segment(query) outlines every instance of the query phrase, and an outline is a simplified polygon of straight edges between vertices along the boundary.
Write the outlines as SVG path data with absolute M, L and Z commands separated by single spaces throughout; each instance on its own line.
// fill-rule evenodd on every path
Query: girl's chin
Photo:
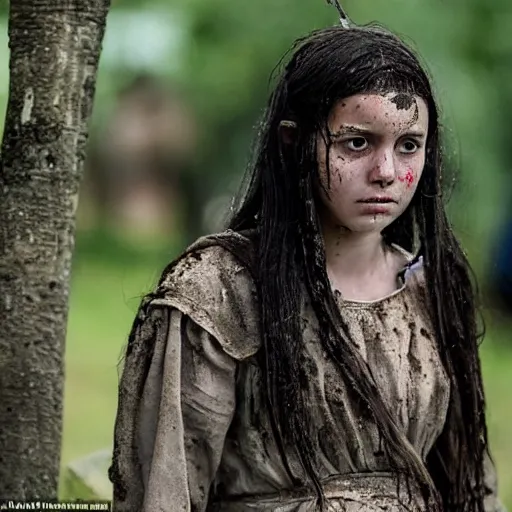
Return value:
M 353 219 L 349 222 L 341 223 L 340 224 L 346 227 L 347 232 L 359 233 L 366 233 L 377 232 L 379 233 L 391 224 L 396 219 L 387 215 L 376 214 L 371 216 L 364 216 L 363 218 Z
M 396 212 L 389 212 L 387 209 L 386 212 L 378 213 L 362 213 L 358 212 L 351 215 L 343 215 L 337 216 L 332 214 L 327 218 L 324 217 L 321 221 L 325 226 L 330 226 L 330 229 L 337 231 L 342 231 L 347 234 L 352 233 L 370 233 L 374 232 L 379 233 L 393 223 L 397 217 Z

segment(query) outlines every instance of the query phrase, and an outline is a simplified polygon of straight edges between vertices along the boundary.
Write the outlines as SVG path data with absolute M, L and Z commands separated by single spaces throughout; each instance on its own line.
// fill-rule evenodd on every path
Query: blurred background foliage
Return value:
M 257 124 L 269 92 L 269 75 L 294 39 L 312 30 L 337 23 L 337 13 L 322 0 L 260 0 L 253 2 L 234 0 L 113 0 L 99 73 L 87 164 L 80 206 L 67 344 L 65 418 L 62 464 L 100 448 L 110 447 L 116 404 L 117 364 L 141 296 L 152 287 L 165 264 L 196 236 L 217 229 L 244 172 Z M 512 508 L 512 409 L 510 400 L 512 356 L 509 316 L 490 301 L 497 242 L 512 212 L 512 176 L 510 170 L 512 127 L 512 37 L 512 4 L 507 0 L 428 0 L 344 0 L 344 4 L 354 21 L 361 24 L 377 21 L 394 30 L 418 50 L 432 73 L 444 115 L 450 166 L 461 168 L 449 213 L 465 245 L 484 292 L 488 332 L 482 353 L 489 408 L 489 427 L 504 498 Z M 5 108 L 8 78 L 7 21 L 4 13 L 0 59 L 0 100 Z

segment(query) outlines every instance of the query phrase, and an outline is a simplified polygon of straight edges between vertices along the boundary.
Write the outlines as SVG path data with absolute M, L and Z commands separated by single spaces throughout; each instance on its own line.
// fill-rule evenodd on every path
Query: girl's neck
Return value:
M 361 233 L 353 233 L 324 227 L 323 231 L 327 271 L 332 287 L 338 290 L 347 298 L 370 300 L 383 296 L 394 291 L 397 285 L 397 276 L 400 270 L 406 263 L 406 257 L 398 252 L 390 249 L 385 243 L 381 234 L 377 232 Z
M 383 263 L 387 258 L 388 251 L 381 234 L 377 232 L 361 233 L 348 232 L 342 228 L 335 228 L 323 227 L 323 233 L 327 267 L 330 272 L 339 277 L 347 277 L 354 278 L 359 277 L 363 278 L 373 274 L 381 268 Z

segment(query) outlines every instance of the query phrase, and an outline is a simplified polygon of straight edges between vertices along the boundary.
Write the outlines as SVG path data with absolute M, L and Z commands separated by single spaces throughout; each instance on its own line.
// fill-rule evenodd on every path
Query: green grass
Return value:
M 99 449 L 110 447 L 112 442 L 113 425 L 117 402 L 117 365 L 141 296 L 152 288 L 164 266 L 176 252 L 176 244 L 155 244 L 142 250 L 137 250 L 110 239 L 80 237 L 78 241 L 73 273 L 66 353 L 66 377 L 62 458 L 62 466 L 74 459 L 79 458 Z M 498 469 L 502 499 L 512 510 L 512 445 L 510 438 L 512 427 L 512 403 L 508 392 L 512 389 L 512 321 L 499 323 L 491 317 L 488 322 L 488 333 L 482 349 L 482 361 L 488 404 L 488 422 L 491 446 Z
M 512 511 L 512 445 L 511 441 L 512 421 L 512 401 L 510 397 L 512 386 L 512 322 L 494 326 L 490 320 L 489 331 L 481 351 L 482 364 L 487 401 L 487 420 L 491 450 L 497 466 L 500 491 L 500 495 L 508 508 Z

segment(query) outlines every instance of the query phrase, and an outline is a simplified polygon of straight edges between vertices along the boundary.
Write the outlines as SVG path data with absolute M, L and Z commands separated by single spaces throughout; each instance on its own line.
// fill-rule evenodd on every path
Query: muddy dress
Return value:
M 252 512 L 256 511 L 301 512 L 314 510 L 315 496 L 310 487 L 298 487 L 291 481 L 273 437 L 269 419 L 260 398 L 261 375 L 256 356 L 261 345 L 254 284 L 245 265 L 220 243 L 227 234 L 200 239 L 163 277 L 159 288 L 141 305 L 129 342 L 121 383 L 115 431 L 114 462 L 109 474 L 114 484 L 114 512 Z M 421 262 L 403 269 L 396 292 L 374 302 L 338 301 L 356 343 L 397 422 L 418 455 L 424 460 L 444 427 L 451 388 L 435 346 L 431 326 L 425 312 Z M 311 370 L 308 393 L 315 423 L 318 466 L 330 511 L 366 512 L 375 511 L 397 512 L 426 510 L 415 486 L 393 475 L 374 421 L 361 408 L 321 349 L 318 340 L 316 320 L 305 297 L 302 306 L 305 357 Z M 487 470 L 489 492 L 485 512 L 503 511 L 497 498 L 494 468 L 489 464 Z M 285 447 L 293 475 L 304 477 L 293 449 Z

